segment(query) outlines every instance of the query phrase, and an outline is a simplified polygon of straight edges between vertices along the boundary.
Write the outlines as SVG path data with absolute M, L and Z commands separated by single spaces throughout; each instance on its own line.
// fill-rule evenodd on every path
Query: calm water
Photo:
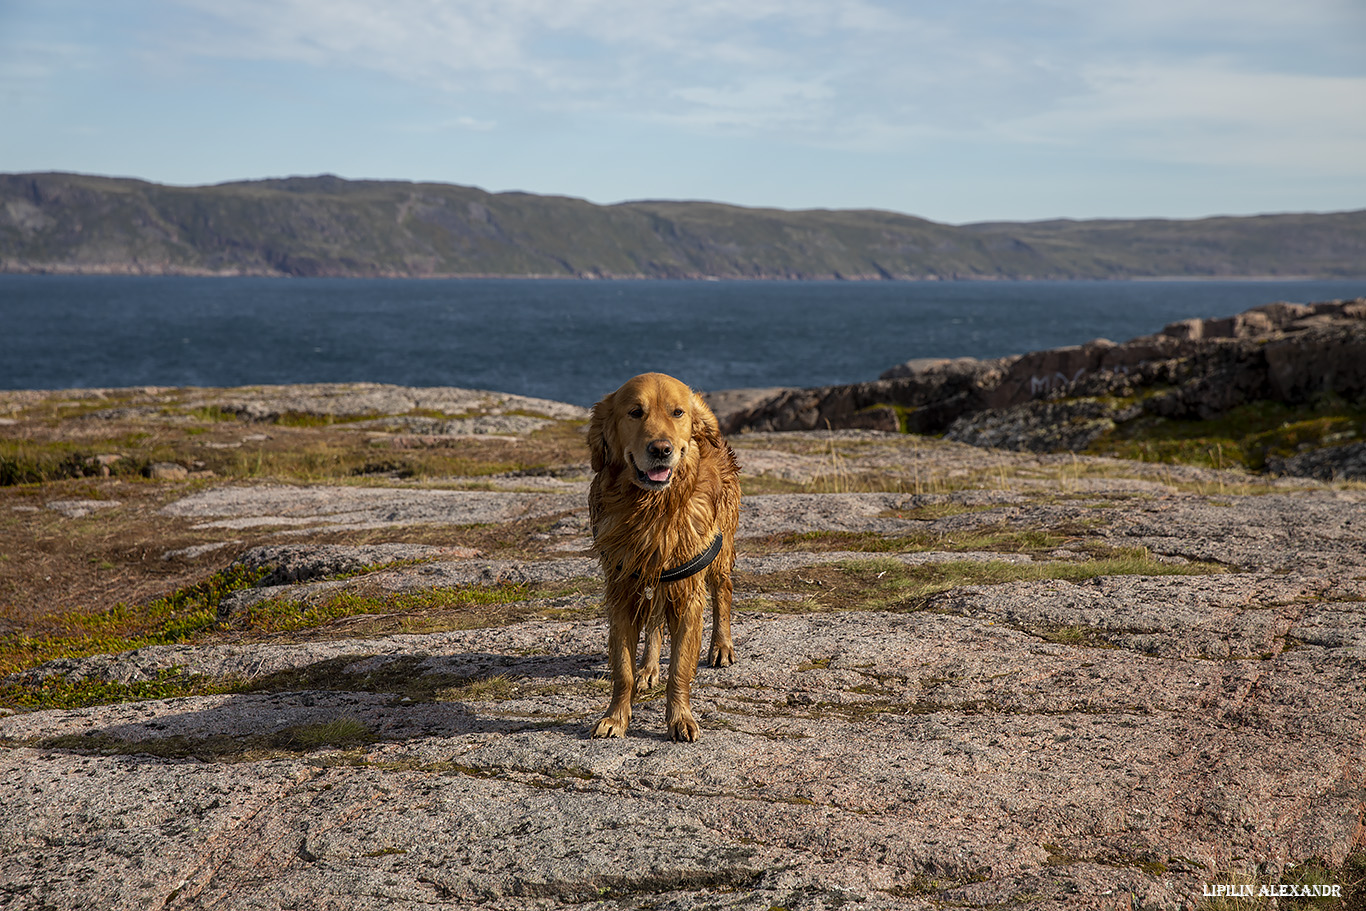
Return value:
M 589 404 L 633 374 L 659 369 L 702 389 L 780 385 L 807 386 L 871 380 L 888 367 L 914 357 L 991 357 L 1106 338 L 1118 341 L 1153 332 L 1173 320 L 1196 316 L 1224 316 L 1279 299 L 1304 302 L 1366 295 L 1366 281 L 1266 282 L 718 282 L 527 280 L 407 280 L 0 276 L 0 389 L 147 385 L 221 386 L 322 381 L 373 381 L 418 386 L 447 385 L 489 389 Z

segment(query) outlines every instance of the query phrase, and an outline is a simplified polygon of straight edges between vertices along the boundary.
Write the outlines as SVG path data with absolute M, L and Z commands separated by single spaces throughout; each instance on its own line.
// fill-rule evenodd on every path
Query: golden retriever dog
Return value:
M 651 373 L 634 377 L 594 406 L 587 436 L 594 475 L 588 495 L 594 546 L 605 576 L 605 601 L 609 622 L 608 655 L 613 687 L 610 707 L 592 729 L 592 737 L 621 737 L 627 732 L 633 700 L 658 682 L 663 624 L 667 624 L 671 645 L 665 721 L 672 741 L 696 741 L 701 733 L 690 707 L 690 690 L 699 657 L 707 591 L 714 610 L 709 662 L 721 668 L 735 661 L 730 625 L 735 538 L 741 497 L 736 456 L 721 436 L 715 415 L 687 385 L 667 375 Z M 642 630 L 647 644 L 640 668 L 634 664 Z

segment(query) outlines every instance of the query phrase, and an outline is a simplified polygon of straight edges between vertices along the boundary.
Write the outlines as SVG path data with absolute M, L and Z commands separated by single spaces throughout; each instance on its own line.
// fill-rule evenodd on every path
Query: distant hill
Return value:
M 173 187 L 136 180 L 54 173 L 0 175 L 0 272 L 429 277 L 479 276 L 838 279 L 1094 279 L 1099 278 L 1291 276 L 1329 278 L 1366 276 L 1366 211 L 1185 220 L 1112 220 L 946 225 L 892 212 L 760 209 L 701 202 L 641 201 L 604 206 L 573 198 L 488 192 L 473 187 L 396 181 L 350 181 L 328 176 L 240 182 L 201 187 Z

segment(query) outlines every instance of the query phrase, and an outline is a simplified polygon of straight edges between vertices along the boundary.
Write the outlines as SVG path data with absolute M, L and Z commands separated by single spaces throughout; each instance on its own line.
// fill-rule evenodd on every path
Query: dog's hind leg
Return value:
M 635 688 L 635 696 L 639 700 L 651 689 L 658 685 L 661 679 L 660 660 L 662 649 L 663 625 L 660 623 L 646 629 L 644 649 L 640 664 L 636 667 Z
M 736 660 L 730 626 L 733 591 L 732 581 L 728 574 L 709 574 L 707 582 L 711 597 L 713 618 L 711 639 L 708 658 L 709 664 L 714 667 L 728 667 Z

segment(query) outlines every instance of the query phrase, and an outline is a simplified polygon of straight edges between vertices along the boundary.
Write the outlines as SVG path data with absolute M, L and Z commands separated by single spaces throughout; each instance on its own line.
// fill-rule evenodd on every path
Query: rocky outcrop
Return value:
M 1366 299 L 1310 304 L 1275 303 L 1221 319 L 1188 319 L 1169 325 L 1160 333 L 1119 344 L 1106 340 L 987 361 L 920 359 L 889 369 L 876 382 L 811 389 L 786 389 L 721 415 L 727 431 L 861 428 L 922 433 L 945 433 L 949 438 L 980 445 L 1041 451 L 1080 450 L 1121 423 L 1143 415 L 1207 420 L 1244 403 L 1267 400 L 1301 405 L 1330 394 L 1354 401 L 1366 395 Z
M 1366 442 L 1356 442 L 1302 453 L 1286 458 L 1269 458 L 1267 466 L 1268 470 L 1276 474 L 1315 478 L 1326 481 L 1349 479 L 1366 479 Z
M 426 481 L 335 476 L 89 477 L 0 488 L 0 569 L 35 568 L 0 585 L 37 606 L 27 627 L 22 603 L 3 603 L 0 640 L 25 658 L 0 683 L 0 909 L 264 909 L 562 911 L 581 908 L 894 911 L 975 908 L 1191 910 L 1216 883 L 1335 884 L 1347 909 L 1361 907 L 1366 725 L 1366 489 L 1190 466 L 976 447 L 917 435 L 826 430 L 733 436 L 748 485 L 736 540 L 734 666 L 697 669 L 692 698 L 704 736 L 690 745 L 666 740 L 662 687 L 643 695 L 626 738 L 603 741 L 586 736 L 610 696 L 599 568 L 590 551 L 587 454 L 578 446 L 550 477 L 473 475 Z M 291 445 L 390 442 L 420 401 L 452 420 L 461 392 L 320 388 L 56 396 L 70 416 L 14 408 L 18 431 L 152 428 L 164 448 L 191 409 L 203 418 L 188 439 L 223 444 L 289 431 Z M 222 418 L 230 401 L 260 401 L 250 414 L 293 413 L 300 405 L 364 419 L 293 428 Z M 182 632 L 151 640 L 110 638 L 121 615 Z M 143 425 L 118 424 L 112 408 L 146 409 Z M 154 594 L 132 595 L 137 570 L 158 579 Z M 516 407 L 478 397 L 472 417 Z M 582 413 L 568 409 L 558 433 L 569 438 Z
M 659 691 L 640 701 L 625 739 L 590 740 L 588 727 L 607 702 L 604 624 L 597 614 L 583 492 L 564 504 L 493 491 L 388 490 L 385 541 L 340 545 L 291 536 L 245 552 L 240 562 L 282 570 L 259 583 L 283 604 L 489 584 L 507 576 L 532 583 L 514 614 L 429 628 L 339 627 L 272 638 L 229 638 L 54 661 L 4 682 L 35 686 L 92 681 L 124 686 L 181 676 L 219 682 L 220 692 L 0 716 L 0 908 L 105 908 L 567 909 L 571 908 L 904 911 L 944 908 L 1192 909 L 1215 883 L 1336 884 L 1350 909 L 1363 897 L 1352 864 L 1362 847 L 1366 561 L 1366 492 L 1282 480 L 1256 496 L 1227 492 L 1246 475 L 1086 458 L 1069 497 L 1038 496 L 1038 475 L 1073 460 L 900 436 L 841 434 L 850 468 L 947 477 L 988 466 L 997 486 L 921 494 L 892 491 L 747 496 L 737 542 L 735 666 L 699 669 L 693 694 L 704 736 L 692 745 L 667 741 Z M 285 513 L 316 536 L 373 499 L 346 487 L 289 488 L 236 484 L 217 495 L 187 490 L 163 508 L 168 521 L 275 520 Z M 515 561 L 402 542 L 403 528 L 480 524 L 564 506 L 563 534 L 528 539 Z M 747 468 L 801 456 L 828 437 L 751 435 L 735 440 Z M 928 595 L 889 586 L 943 572 L 964 580 Z M 1111 558 L 1144 549 L 1142 572 Z

